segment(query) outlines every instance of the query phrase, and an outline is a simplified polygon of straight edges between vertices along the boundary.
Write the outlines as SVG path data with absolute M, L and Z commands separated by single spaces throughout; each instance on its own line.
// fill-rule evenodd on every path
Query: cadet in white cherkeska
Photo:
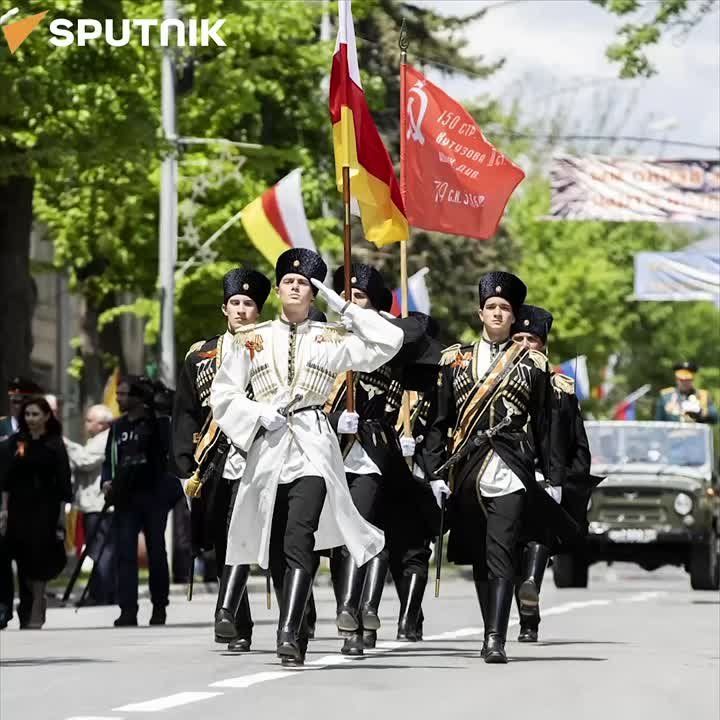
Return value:
M 328 270 L 319 254 L 300 248 L 283 252 L 276 265 L 276 279 L 283 308 L 281 318 L 242 330 L 236 335 L 232 354 L 224 361 L 215 378 L 210 398 L 215 421 L 237 447 L 247 452 L 247 466 L 238 491 L 230 527 L 227 562 L 236 565 L 256 564 L 270 568 L 281 602 L 277 652 L 285 664 L 303 664 L 308 637 L 301 627 L 307 599 L 318 562 L 317 550 L 345 545 L 358 565 L 362 565 L 384 548 L 384 534 L 361 517 L 352 501 L 346 484 L 343 460 L 337 438 L 322 410 L 337 374 L 349 370 L 371 372 L 391 359 L 401 348 L 404 333 L 375 312 L 352 305 L 321 283 Z M 331 309 L 342 314 L 343 324 L 318 323 L 307 319 L 314 296 L 319 291 Z M 247 398 L 248 383 L 254 399 Z

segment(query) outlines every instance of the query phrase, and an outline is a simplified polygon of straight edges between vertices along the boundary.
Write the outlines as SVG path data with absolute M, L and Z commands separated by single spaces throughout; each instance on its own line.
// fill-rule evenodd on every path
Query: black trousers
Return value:
M 314 576 L 319 563 L 319 555 L 314 551 L 315 536 L 326 495 L 326 487 L 324 479 L 318 476 L 304 476 L 288 484 L 279 484 L 274 506 L 270 543 L 270 568 L 274 584 L 278 587 L 282 587 L 286 569 L 301 569 Z
M 128 504 L 115 511 L 114 520 L 118 577 L 118 601 L 122 610 L 132 613 L 137 612 L 138 602 L 138 564 L 137 560 L 138 538 L 140 530 L 144 533 L 146 545 L 149 570 L 149 586 L 152 604 L 159 607 L 167 607 L 169 599 L 169 571 L 165 540 L 165 529 L 167 521 L 168 509 L 164 499 L 148 494 L 139 494 L 132 497 Z
M 512 581 L 515 577 L 516 560 L 525 498 L 525 491 L 518 491 L 510 494 L 494 497 L 483 497 L 482 502 L 485 512 L 485 531 L 482 535 L 481 547 L 473 566 L 473 575 L 476 580 L 508 579 Z
M 353 503 L 363 518 L 378 527 L 383 527 L 384 493 L 382 476 L 378 474 L 361 475 L 349 473 L 347 477 L 348 486 Z

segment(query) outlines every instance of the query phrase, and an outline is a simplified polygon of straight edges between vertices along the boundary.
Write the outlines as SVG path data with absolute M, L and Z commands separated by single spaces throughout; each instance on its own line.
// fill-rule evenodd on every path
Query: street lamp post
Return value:
M 174 293 L 175 288 L 174 273 L 177 255 L 177 234 L 178 230 L 177 207 L 177 139 L 176 118 L 175 73 L 173 50 L 170 46 L 163 49 L 162 70 L 162 119 L 164 138 L 173 146 L 162 162 L 159 219 L 159 279 L 160 301 L 160 342 L 159 379 L 169 387 L 175 388 Z M 164 19 L 176 19 L 178 15 L 175 0 L 164 0 Z

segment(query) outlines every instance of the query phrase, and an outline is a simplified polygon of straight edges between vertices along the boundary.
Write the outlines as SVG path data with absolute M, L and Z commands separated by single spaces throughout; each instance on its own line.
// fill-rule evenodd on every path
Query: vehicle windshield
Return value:
M 663 427 L 659 425 L 620 425 L 610 423 L 588 426 L 587 430 L 593 463 L 598 465 L 633 464 L 654 464 L 687 467 L 700 467 L 710 463 L 708 444 L 703 428 L 695 426 L 681 427 Z

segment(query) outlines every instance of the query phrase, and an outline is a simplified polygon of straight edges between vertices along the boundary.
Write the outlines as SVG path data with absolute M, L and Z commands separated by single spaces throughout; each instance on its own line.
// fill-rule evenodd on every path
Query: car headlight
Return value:
M 679 493 L 676 497 L 674 503 L 674 508 L 677 513 L 682 516 L 686 516 L 692 511 L 693 505 L 693 501 L 691 497 L 685 493 Z

